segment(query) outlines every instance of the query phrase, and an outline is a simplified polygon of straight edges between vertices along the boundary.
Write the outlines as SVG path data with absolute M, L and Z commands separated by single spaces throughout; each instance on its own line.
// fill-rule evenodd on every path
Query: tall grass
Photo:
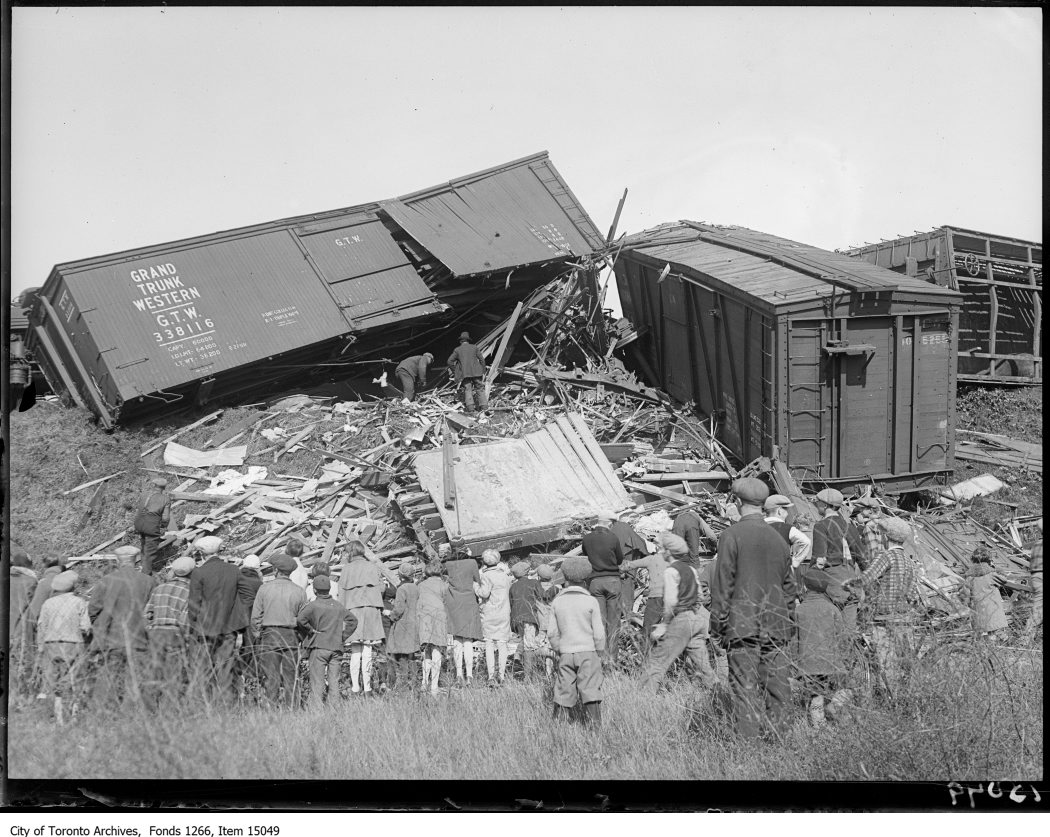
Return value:
M 337 700 L 320 708 L 276 709 L 252 705 L 219 707 L 198 699 L 179 699 L 152 712 L 130 700 L 122 709 L 87 709 L 71 724 L 56 726 L 33 700 L 23 699 L 12 708 L 9 765 L 14 778 L 433 779 L 581 779 L 974 780 L 1042 778 L 1042 658 L 1040 649 L 1011 650 L 978 643 L 920 660 L 909 686 L 881 703 L 862 690 L 847 716 L 819 731 L 807 726 L 800 700 L 792 729 L 783 742 L 743 741 L 735 736 L 721 700 L 681 675 L 654 697 L 639 693 L 636 679 L 616 672 L 607 678 L 601 731 L 550 720 L 549 685 L 513 682 L 499 689 L 444 690 L 438 699 L 408 692 Z

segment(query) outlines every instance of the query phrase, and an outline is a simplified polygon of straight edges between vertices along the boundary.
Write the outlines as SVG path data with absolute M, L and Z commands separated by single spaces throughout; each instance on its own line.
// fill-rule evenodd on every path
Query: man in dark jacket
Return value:
M 161 562 L 158 556 L 162 537 L 167 530 L 170 519 L 171 497 L 166 491 L 167 480 L 161 477 L 151 479 L 151 487 L 140 496 L 133 528 L 141 536 L 142 572 L 149 575 L 161 568 Z
M 648 549 L 646 543 L 635 530 L 632 524 L 638 517 L 631 509 L 620 513 L 619 519 L 613 521 L 609 529 L 619 540 L 624 558 L 624 562 L 621 568 L 621 581 L 622 585 L 620 594 L 621 612 L 623 618 L 628 619 L 633 610 L 635 595 L 635 576 L 628 571 L 627 562 L 643 559 L 648 555 Z
M 221 537 L 207 536 L 194 541 L 194 547 L 207 559 L 191 573 L 188 610 L 190 635 L 194 648 L 198 686 L 206 686 L 210 693 L 221 700 L 233 698 L 233 669 L 237 632 L 247 627 L 247 617 L 238 595 L 240 573 L 236 567 L 224 561 L 219 555 L 222 544 Z
M 405 359 L 396 367 L 395 373 L 400 383 L 406 399 L 413 402 L 415 394 L 415 384 L 417 380 L 421 387 L 426 385 L 428 368 L 433 362 L 434 356 L 428 352 L 421 355 L 412 356 Z
M 237 595 L 245 618 L 250 622 L 250 616 L 258 590 L 262 586 L 261 561 L 258 556 L 252 554 L 245 557 L 239 569 L 240 574 L 238 580 Z M 260 677 L 250 625 L 239 631 L 239 647 L 235 666 L 242 696 L 246 685 L 246 679 L 249 674 Z
M 592 568 L 588 581 L 589 593 L 598 600 L 599 608 L 606 634 L 605 657 L 615 663 L 617 658 L 615 635 L 618 629 L 621 615 L 620 596 L 622 588 L 620 568 L 624 561 L 624 555 L 619 540 L 610 528 L 616 517 L 614 512 L 604 511 L 599 514 L 593 530 L 583 537 L 583 550 Z
M 740 511 L 740 519 L 721 534 L 711 582 L 711 627 L 713 636 L 728 647 L 730 681 L 733 690 L 737 732 L 744 737 L 757 737 L 767 723 L 776 734 L 784 735 L 789 723 L 790 695 L 786 651 L 792 635 L 792 613 L 797 591 L 788 545 L 778 533 L 765 522 L 762 511 L 763 504 L 769 493 L 768 488 L 756 478 L 743 478 L 734 482 L 732 488 Z
M 469 333 L 464 332 L 459 335 L 460 344 L 449 356 L 447 366 L 452 370 L 456 383 L 463 387 L 463 401 L 467 414 L 474 411 L 474 392 L 476 391 L 478 403 L 481 410 L 487 409 L 488 405 L 487 399 L 481 379 L 485 374 L 485 363 L 477 346 L 471 343 Z
M 154 579 L 140 572 L 135 565 L 141 556 L 138 547 L 128 545 L 116 549 L 117 569 L 100 579 L 94 586 L 88 605 L 88 615 L 92 624 L 92 642 L 90 647 L 97 679 L 95 697 L 105 707 L 121 700 L 125 693 L 129 676 L 140 681 L 146 679 L 148 668 L 148 639 L 144 617 L 144 610 L 155 584 Z

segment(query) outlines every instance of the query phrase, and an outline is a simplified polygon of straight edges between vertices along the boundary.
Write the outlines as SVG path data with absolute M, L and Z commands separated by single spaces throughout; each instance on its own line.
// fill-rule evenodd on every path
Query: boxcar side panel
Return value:
M 888 439 L 891 361 L 889 347 L 892 322 L 889 317 L 857 317 L 844 320 L 845 338 L 852 345 L 874 346 L 874 351 L 861 354 L 838 354 L 832 358 L 839 380 L 840 403 L 839 416 L 839 461 L 832 477 L 881 474 L 889 472 L 892 439 Z

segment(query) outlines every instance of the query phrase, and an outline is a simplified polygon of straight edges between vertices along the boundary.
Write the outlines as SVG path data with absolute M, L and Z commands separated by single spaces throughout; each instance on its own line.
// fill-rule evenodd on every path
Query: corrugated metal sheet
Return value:
M 450 538 L 461 538 L 468 544 L 509 534 L 545 529 L 569 522 L 580 515 L 592 515 L 606 507 L 618 511 L 632 504 L 626 492 L 616 478 L 613 469 L 579 416 L 569 416 L 521 438 L 488 444 L 458 446 L 455 451 L 454 470 L 456 509 L 444 509 L 443 452 L 429 451 L 418 454 L 413 464 L 423 490 L 428 491 L 439 509 L 442 522 Z M 534 544 L 526 538 L 522 545 Z
M 469 275 L 507 269 L 521 265 L 589 254 L 603 245 L 601 235 L 544 153 L 524 159 L 434 188 L 381 203 L 382 209 L 414 238 L 431 252 L 455 275 Z
M 927 295 L 936 291 L 926 283 L 900 276 L 840 254 L 741 227 L 719 227 L 688 222 L 677 222 L 627 237 L 625 248 L 702 273 L 766 304 L 770 308 L 843 290 L 883 293 L 899 289 Z

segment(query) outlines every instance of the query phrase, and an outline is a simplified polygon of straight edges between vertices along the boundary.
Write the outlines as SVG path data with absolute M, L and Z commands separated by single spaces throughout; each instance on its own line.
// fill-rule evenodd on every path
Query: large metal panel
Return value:
M 375 219 L 322 230 L 317 232 L 299 231 L 299 238 L 322 275 L 331 287 L 339 306 L 355 328 L 370 327 L 443 310 L 434 295 L 424 283 L 382 223 Z
M 892 446 L 890 406 L 892 386 L 890 344 L 893 334 L 893 321 L 886 316 L 845 320 L 845 338 L 850 344 L 871 346 L 874 350 L 860 354 L 834 355 L 840 390 L 839 420 L 837 430 L 839 446 L 838 470 L 833 476 L 847 475 L 884 474 L 890 471 Z
M 127 261 L 66 274 L 64 290 L 55 302 L 75 343 L 89 333 L 98 345 L 98 358 L 79 352 L 98 379 L 107 373 L 115 383 L 120 398 L 125 400 L 168 388 L 345 333 L 350 329 L 323 283 L 319 280 L 288 231 L 279 231 L 187 249 L 158 258 Z
M 381 208 L 417 241 L 429 250 L 455 275 L 468 275 L 508 269 L 521 265 L 589 254 L 603 245 L 601 235 L 544 153 L 424 191 L 382 203 Z
M 918 325 L 914 337 L 914 395 L 913 446 L 915 453 L 915 470 L 930 470 L 949 466 L 950 445 L 954 435 L 954 427 L 950 427 L 951 411 L 950 405 L 954 398 L 951 376 L 952 356 L 949 318 L 945 315 L 932 315 L 915 319 Z

